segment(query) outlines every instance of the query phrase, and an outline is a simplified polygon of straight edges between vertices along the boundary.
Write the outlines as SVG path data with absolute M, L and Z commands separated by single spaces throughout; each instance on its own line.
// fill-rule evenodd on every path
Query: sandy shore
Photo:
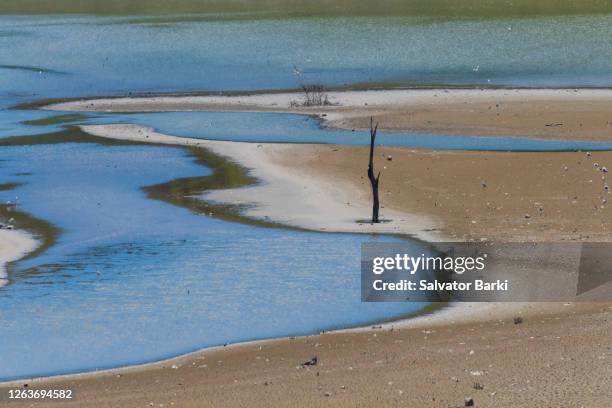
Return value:
M 609 241 L 612 222 L 605 185 L 603 167 L 612 168 L 612 152 L 517 153 L 495 152 L 432 151 L 403 148 L 378 148 L 375 166 L 381 172 L 381 199 L 383 216 L 393 221 L 378 225 L 363 224 L 355 221 L 369 218 L 370 210 L 370 189 L 366 174 L 368 149 L 364 147 L 325 145 L 235 143 L 173 137 L 160 134 L 146 128 L 133 125 L 84 126 L 86 131 L 99 136 L 121 139 L 204 147 L 233 160 L 252 170 L 252 174 L 263 182 L 255 186 L 231 190 L 218 190 L 206 195 L 204 199 L 225 203 L 250 205 L 244 215 L 314 230 L 353 232 L 377 232 L 409 234 L 427 241 L 446 240 L 556 241 L 565 240 Z
M 271 221 L 300 228 L 322 231 L 369 233 L 400 233 L 409 234 L 424 240 L 433 240 L 437 238 L 431 231 L 436 229 L 436 224 L 426 216 L 418 216 L 391 209 L 384 209 L 381 213 L 389 222 L 374 225 L 358 221 L 371 217 L 371 206 L 368 194 L 358 186 L 349 184 L 340 187 L 333 178 L 324 178 L 305 173 L 301 167 L 288 165 L 284 161 L 291 160 L 299 145 L 276 144 L 260 144 L 202 140 L 163 135 L 141 125 L 106 125 L 82 126 L 83 130 L 96 136 L 116 139 L 185 146 L 196 146 L 208 149 L 214 153 L 226 157 L 250 170 L 251 175 L 261 181 L 257 185 L 237 189 L 225 190 L 215 190 L 206 194 L 202 198 L 216 203 L 246 205 L 244 216 Z M 310 149 L 305 144 L 303 149 Z
M 316 107 L 291 106 L 293 102 L 301 103 L 304 97 L 299 93 L 267 93 L 233 96 L 168 96 L 78 100 L 50 105 L 46 109 L 69 111 L 134 112 L 159 111 L 271 111 L 318 115 L 326 126 L 348 129 L 368 129 L 370 115 L 381 123 L 381 129 L 387 131 L 412 131 L 439 134 L 459 134 L 501 136 L 528 136 L 544 138 L 597 140 L 612 140 L 612 89 L 397 89 L 391 90 L 347 91 L 329 92 L 330 106 Z
M 0 287 L 4 286 L 8 283 L 6 267 L 8 263 L 16 261 L 22 258 L 29 253 L 35 250 L 39 243 L 32 235 L 20 230 L 12 230 L 0 229 Z
M 477 406 L 521 407 L 530 408 L 535 406 L 608 407 L 612 397 L 609 381 L 612 374 L 610 340 L 612 310 L 611 306 L 591 304 L 559 306 L 556 314 L 532 312 L 524 317 L 523 324 L 514 324 L 510 318 L 485 322 L 423 328 L 393 328 L 347 333 L 334 333 L 253 343 L 203 351 L 161 363 L 95 374 L 34 381 L 17 381 L 9 387 L 19 387 L 74 390 L 76 399 L 65 406 L 86 407 L 193 407 L 212 406 L 235 407 L 310 407 L 315 406 L 348 407 L 362 406 L 405 407 L 461 407 L 466 397 L 473 398 Z M 317 366 L 300 366 L 316 356 Z M 39 403 L 36 407 L 57 406 L 57 402 Z M 11 402 L 10 406 L 25 407 L 31 403 Z M 0 393 L 5 395 L 9 386 L 2 385 Z

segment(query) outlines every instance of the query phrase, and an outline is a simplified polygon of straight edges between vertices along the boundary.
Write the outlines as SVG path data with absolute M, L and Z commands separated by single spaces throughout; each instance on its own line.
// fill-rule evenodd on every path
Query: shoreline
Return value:
M 315 190 L 325 176 L 338 175 L 333 168 L 312 172 L 307 171 L 312 160 L 320 160 L 321 149 L 332 151 L 338 150 L 334 146 L 264 144 L 216 141 L 168 136 L 142 126 L 116 124 L 83 126 L 82 130 L 98 137 L 143 142 L 205 148 L 232 161 L 249 170 L 249 176 L 260 181 L 254 185 L 226 190 L 214 190 L 205 194 L 200 198 L 217 203 L 246 206 L 247 210 L 241 214 L 246 217 L 317 231 L 334 232 L 372 232 L 371 228 L 382 227 L 384 233 L 392 233 L 409 234 L 425 241 L 439 241 L 450 240 L 450 236 L 440 227 L 438 217 L 428 217 L 437 221 L 436 227 L 430 227 L 423 231 L 416 231 L 411 223 L 395 225 L 391 223 L 374 226 L 367 224 L 360 226 L 348 218 L 338 223 L 336 217 L 330 221 L 330 206 L 343 207 L 344 199 L 334 199 L 327 189 L 316 193 L 317 203 L 326 202 L 325 208 L 313 206 L 314 210 L 306 210 L 298 205 L 290 205 L 279 192 L 300 197 L 301 191 L 305 189 Z M 531 314 L 545 312 L 555 312 L 558 306 L 548 307 L 541 304 L 499 302 L 494 304 L 470 303 L 456 303 L 430 313 L 408 318 L 402 317 L 386 322 L 376 323 L 375 326 L 409 328 L 463 324 L 507 318 L 522 313 Z M 367 189 L 356 190 L 354 183 L 344 175 L 339 179 L 347 181 L 339 185 L 351 193 L 345 195 L 352 197 L 351 209 L 358 209 L 360 213 L 367 214 L 370 210 Z M 335 330 L 341 332 L 368 330 L 372 323 L 364 326 Z M 383 207 L 382 214 L 399 214 Z M 394 158 L 398 150 L 415 152 L 404 148 L 394 148 Z M 340 190 L 335 179 L 334 191 Z M 277 178 L 275 174 L 284 174 L 284 178 Z M 313 223 L 312 219 L 320 219 L 319 223 Z M 306 214 L 296 217 L 301 210 Z M 291 183 L 298 184 L 298 188 L 293 188 Z M 303 149 L 316 149 L 308 153 Z M 308 201 L 303 197 L 295 201 Z M 323 162 L 334 163 L 330 158 Z M 292 208 L 284 213 L 283 208 Z M 303 163 L 304 156 L 310 156 Z M 291 172 L 292 166 L 298 172 Z M 405 220 L 408 215 L 403 213 Z
M 244 208 L 242 215 L 246 217 L 314 231 L 332 232 L 404 234 L 425 241 L 439 240 L 444 238 L 433 232 L 438 228 L 434 220 L 424 217 L 389 209 L 381 209 L 381 218 L 389 221 L 378 224 L 360 221 L 368 218 L 371 212 L 369 197 L 353 185 L 347 185 L 340 189 L 334 183 L 279 164 L 291 151 L 296 146 L 285 144 L 262 144 L 205 140 L 164 135 L 144 126 L 125 124 L 80 126 L 82 130 L 97 137 L 138 142 L 202 148 L 229 159 L 248 169 L 250 176 L 258 180 L 258 183 L 234 189 L 211 190 L 203 194 L 200 199 L 215 204 L 236 206 Z
M 0 380 L 0 387 L 20 385 L 25 382 L 29 383 L 48 382 L 64 380 L 79 379 L 111 374 L 127 373 L 133 371 L 140 371 L 190 359 L 195 356 L 222 350 L 229 350 L 292 339 L 308 339 L 326 334 L 355 332 L 379 330 L 394 326 L 403 327 L 402 324 L 418 318 L 423 318 L 423 321 L 419 320 L 419 324 L 426 326 L 426 321 L 436 314 L 446 310 L 448 303 L 440 307 L 436 306 L 432 309 L 427 308 L 405 315 L 401 315 L 382 322 L 375 321 L 363 324 L 303 335 L 289 335 L 242 341 L 220 345 L 202 347 L 188 352 L 157 360 L 90 371 L 81 371 L 70 373 L 46 375 L 46 376 L 18 378 L 4 381 Z
M 381 336 L 400 331 L 411 337 L 426 333 L 425 338 L 438 331 L 457 332 L 471 327 L 470 332 L 484 325 L 495 327 L 517 315 L 532 318 L 553 319 L 546 316 L 570 316 L 583 312 L 588 316 L 602 310 L 601 305 L 583 304 L 568 304 L 563 307 L 558 303 L 536 304 L 503 303 L 487 304 L 462 304 L 456 303 L 432 313 L 414 317 L 399 319 L 374 325 L 370 324 L 359 327 L 335 330 L 324 334 L 294 337 L 273 338 L 233 344 L 228 346 L 209 347 L 160 361 L 105 370 L 30 379 L 13 380 L 0 383 L 1 387 L 14 386 L 31 382 L 35 385 L 66 383 L 76 387 L 86 384 L 105 386 L 107 381 L 119 381 L 126 377 L 143 375 L 147 378 L 154 372 L 179 370 L 183 367 L 196 366 L 197 361 L 219 355 L 257 355 L 262 348 L 279 348 L 296 351 L 294 344 L 333 339 L 338 346 L 372 334 Z M 252 188 L 274 188 L 275 183 L 288 184 L 287 178 L 273 179 L 280 168 L 283 175 L 290 177 L 284 168 L 273 167 L 263 171 L 252 168 L 264 157 L 273 158 L 277 166 L 292 160 L 295 156 L 285 157 L 287 146 L 267 145 L 260 147 L 256 144 L 208 141 L 199 139 L 188 139 L 162 135 L 147 128 L 131 125 L 99 125 L 82 129 L 97 136 L 143 142 L 193 147 L 202 147 L 251 169 L 250 175 L 263 181 L 253 186 L 237 189 L 242 191 L 237 195 L 229 190 L 220 190 L 203 198 L 218 201 L 244 200 L 271 196 L 270 190 L 253 194 Z M 360 227 L 351 220 L 345 218 L 333 226 L 344 231 Z M 299 177 L 311 181 L 321 176 L 316 174 L 304 174 L 304 168 L 296 164 Z M 349 190 L 358 195 L 358 186 L 347 184 Z M 320 186 L 314 188 L 320 194 L 325 194 L 326 190 Z M 354 204 L 358 211 L 369 210 L 369 206 L 362 208 Z M 265 213 L 254 212 L 246 216 L 261 216 Z M 333 146 L 323 146 L 319 148 L 333 151 Z M 421 231 L 431 239 L 431 231 Z M 341 198 L 334 205 L 342 207 Z M 315 229 L 318 225 L 310 223 L 309 228 Z M 357 195 L 366 202 L 369 198 Z M 140 397 L 147 399 L 147 393 Z M 141 379 L 136 383 L 142 385 Z
M 300 179 L 311 190 L 317 190 L 317 183 L 315 179 L 306 177 L 303 173 L 288 175 L 286 167 L 281 169 L 274 168 L 263 171 L 256 171 L 266 159 L 282 154 L 287 146 L 268 144 L 263 147 L 254 143 L 223 142 L 167 136 L 138 125 L 95 125 L 82 127 L 83 131 L 98 137 L 149 143 L 204 148 L 212 151 L 251 170 L 250 176 L 260 181 L 256 184 L 236 189 L 214 190 L 204 195 L 204 199 L 216 202 L 236 204 L 253 204 L 253 200 L 259 200 L 260 210 L 251 209 L 251 213 L 248 212 L 243 216 L 270 219 L 264 214 L 276 212 L 278 208 L 287 207 L 286 203 L 282 201 L 275 204 L 263 201 L 263 197 L 271 198 L 280 190 L 294 191 L 287 179 L 276 179 L 274 174 L 281 173 L 293 179 Z M 331 333 L 354 332 L 373 329 L 373 327 L 390 327 L 413 328 L 454 324 L 457 318 L 475 307 L 482 308 L 482 305 L 466 305 L 458 304 L 451 306 L 446 305 L 433 311 L 429 310 L 420 311 L 409 316 L 399 316 L 386 321 L 369 323 L 361 326 L 332 330 Z M 364 229 L 379 228 L 374 232 L 387 231 L 396 233 L 398 229 L 406 225 L 394 225 L 393 222 L 379 225 L 359 224 L 348 218 L 335 225 L 334 229 L 316 224 L 304 223 L 309 218 L 320 218 L 324 209 L 315 207 L 315 211 L 303 217 L 297 224 L 286 219 L 272 219 L 273 222 L 319 231 L 333 231 L 372 233 Z M 52 381 L 64 379 L 79 378 L 155 367 L 200 353 L 204 353 L 226 348 L 222 346 L 212 346 L 158 361 L 102 370 L 35 378 L 34 381 Z M 474 323 L 483 318 L 488 319 L 508 317 L 522 309 L 506 305 L 502 312 L 472 316 L 468 319 L 459 319 L 460 323 Z M 342 186 L 349 190 L 354 202 L 356 196 L 363 200 L 362 206 L 353 202 L 352 209 L 369 214 L 369 199 L 348 186 Z M 283 340 L 287 337 L 279 337 L 232 344 L 228 347 L 238 347 Z M 413 231 L 415 235 L 422 239 L 432 240 L 442 238 L 428 233 Z M 326 202 L 325 210 L 329 212 L 330 200 L 320 198 L 321 194 L 327 194 L 330 190 L 318 193 L 316 202 Z M 18 379 L 0 383 L 0 385 L 15 384 L 33 379 Z M 323 225 L 334 224 L 330 221 L 320 221 Z M 335 205 L 342 205 L 342 200 L 338 199 Z M 308 335 L 297 338 L 308 338 L 314 335 Z M 295 212 L 296 207 L 288 206 Z M 382 214 L 390 212 L 383 209 Z M 233 191 L 240 191 L 237 196 Z M 301 184 L 297 190 L 304 188 Z M 264 189 L 260 193 L 256 189 Z
M 418 132 L 436 134 L 488 136 L 514 136 L 550 139 L 570 139 L 596 141 L 612 140 L 612 122 L 607 114 L 612 108 L 612 88 L 421 88 L 391 89 L 328 91 L 330 104 L 322 106 L 301 106 L 304 95 L 300 92 L 280 92 L 232 94 L 173 94 L 161 96 L 139 96 L 81 99 L 65 101 L 55 101 L 38 107 L 45 110 L 92 112 L 160 112 L 193 111 L 248 112 L 272 112 L 316 116 L 324 126 L 347 130 L 368 130 L 370 115 L 381 124 L 380 129 L 389 132 Z
M 565 306 L 574 314 L 577 308 L 579 313 L 589 313 L 593 310 L 600 309 L 601 305 L 586 303 L 569 303 L 549 302 L 545 303 L 509 302 L 482 303 L 478 302 L 460 302 L 436 307 L 432 310 L 424 310 L 413 312 L 407 316 L 403 315 L 383 322 L 377 322 L 298 336 L 290 335 L 235 342 L 224 345 L 207 346 L 173 356 L 152 361 L 101 369 L 35 377 L 27 377 L 0 381 L 0 388 L 5 387 L 21 386 L 25 383 L 32 385 L 43 383 L 89 379 L 94 379 L 101 376 L 126 374 L 133 372 L 141 372 L 158 368 L 165 368 L 170 364 L 181 364 L 196 357 L 220 351 L 229 351 L 263 345 L 267 345 L 290 340 L 307 340 L 327 335 L 338 335 L 400 330 L 436 329 L 448 327 L 495 322 L 500 322 L 517 316 L 526 317 L 564 315 L 565 311 L 559 313 L 559 306 Z M 465 315 L 468 311 L 478 307 L 485 310 L 478 311 L 479 315 Z
M 406 328 L 377 327 L 359 331 L 340 331 L 308 336 L 254 341 L 204 349 L 173 358 L 146 364 L 86 373 L 18 380 L 0 383 L 0 391 L 25 387 L 32 389 L 71 389 L 76 393 L 75 406 L 182 406 L 193 407 L 205 405 L 242 406 L 250 400 L 250 406 L 282 406 L 283 396 L 299 401 L 295 406 L 311 406 L 318 401 L 334 400 L 334 406 L 353 406 L 356 400 L 377 400 L 379 406 L 396 406 L 398 397 L 403 400 L 402 406 L 417 407 L 431 401 L 432 390 L 425 387 L 433 378 L 440 387 L 433 392 L 436 402 L 448 407 L 470 394 L 487 407 L 492 403 L 503 406 L 539 396 L 539 390 L 563 390 L 570 385 L 565 381 L 549 380 L 546 367 L 571 367 L 586 375 L 596 363 L 600 368 L 606 361 L 596 357 L 600 351 L 596 346 L 605 341 L 612 306 L 597 304 L 570 304 L 551 312 L 520 315 L 527 319 L 519 325 L 513 324 L 511 319 L 498 319 L 488 322 Z M 608 380 L 602 371 L 598 376 L 589 376 L 591 383 L 603 384 Z M 573 402 L 584 402 L 590 394 L 579 392 L 569 398 Z M 319 365 L 305 368 L 302 364 L 314 355 L 319 357 Z M 477 380 L 485 384 L 486 392 L 473 392 L 472 385 Z M 512 386 L 517 382 L 531 384 L 529 388 Z M 567 395 L 560 393 L 556 400 L 567 402 Z M 40 406 L 53 406 L 55 402 L 42 402 Z M 16 403 L 17 408 L 31 402 Z M 527 356 L 524 352 L 525 348 L 531 350 Z

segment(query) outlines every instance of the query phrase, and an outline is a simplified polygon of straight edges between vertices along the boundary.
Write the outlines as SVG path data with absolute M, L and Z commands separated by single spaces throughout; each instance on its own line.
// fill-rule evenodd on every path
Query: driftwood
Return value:
M 376 177 L 374 175 L 374 164 L 373 162 L 375 145 L 375 141 L 377 130 L 378 124 L 377 122 L 375 126 L 373 123 L 373 119 L 371 116 L 370 125 L 370 134 L 371 138 L 370 143 L 370 149 L 368 171 L 368 177 L 370 181 L 372 189 L 373 199 L 372 218 L 371 223 L 379 223 L 379 188 L 378 190 L 380 175 L 380 171 Z

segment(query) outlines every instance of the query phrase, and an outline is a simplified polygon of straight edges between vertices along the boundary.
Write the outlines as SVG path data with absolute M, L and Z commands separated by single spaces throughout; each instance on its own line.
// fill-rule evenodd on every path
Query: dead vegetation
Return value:
M 326 87 L 320 84 L 306 84 L 303 80 L 301 70 L 294 66 L 294 74 L 298 82 L 303 93 L 303 100 L 299 101 L 297 100 L 293 100 L 289 103 L 291 107 L 302 107 L 325 106 L 333 105 L 332 104 L 329 99 Z
M 291 107 L 303 107 L 324 106 L 328 106 L 332 105 L 329 99 L 326 88 L 322 85 L 315 84 L 309 85 L 302 84 L 301 88 L 303 92 L 303 98 L 301 101 L 293 100 L 289 103 Z

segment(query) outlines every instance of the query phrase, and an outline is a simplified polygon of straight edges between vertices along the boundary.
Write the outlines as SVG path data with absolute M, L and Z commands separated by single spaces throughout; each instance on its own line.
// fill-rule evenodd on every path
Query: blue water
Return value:
M 534 85 L 545 86 L 612 85 L 610 60 L 612 56 L 612 16 L 541 17 L 521 19 L 448 20 L 419 17 L 366 17 L 251 20 L 150 23 L 133 24 L 131 18 L 71 16 L 0 16 L 0 65 L 18 66 L 24 69 L 1 68 L 0 89 L 19 98 L 105 94 L 133 91 L 238 90 L 295 87 L 294 66 L 304 71 L 304 81 L 334 85 L 376 81 L 393 81 L 418 84 L 436 82 L 462 84 Z
M 368 304 L 360 302 L 360 245 L 364 241 L 377 238 L 347 234 L 310 233 L 256 227 L 226 222 L 146 198 L 139 187 L 171 180 L 175 178 L 209 174 L 208 170 L 193 163 L 181 149 L 134 146 L 105 147 L 91 144 L 63 144 L 4 148 L 0 179 L 27 182 L 15 191 L 0 193 L 2 201 L 18 194 L 21 209 L 62 227 L 64 231 L 58 243 L 41 256 L 20 263 L 8 286 L 0 289 L 0 379 L 96 369 L 159 359 L 207 346 L 274 336 L 310 333 L 341 326 L 360 324 L 418 310 L 421 304 Z M 14 176 L 28 171 L 28 176 Z
M 354 145 L 370 145 L 370 136 L 368 131 L 350 131 L 327 128 L 321 128 L 318 120 L 306 116 L 281 113 L 221 112 L 166 112 L 162 113 L 143 113 L 135 115 L 103 115 L 91 119 L 84 123 L 102 124 L 107 123 L 132 123 L 152 127 L 162 133 L 171 135 L 206 139 L 251 142 L 326 143 Z M 583 150 L 612 150 L 612 142 L 604 142 L 540 139 L 529 137 L 488 137 L 457 135 L 438 135 L 423 133 L 379 132 L 377 136 L 377 144 L 383 145 L 446 150 L 531 151 Z
M 0 192 L 0 202 L 19 196 L 20 208 L 61 228 L 58 243 L 39 256 L 17 264 L 7 287 L 0 288 L 0 379 L 89 370 L 154 360 L 207 346 L 251 339 L 305 333 L 399 316 L 423 306 L 409 303 L 360 304 L 359 247 L 364 240 L 388 238 L 278 230 L 226 222 L 146 198 L 140 187 L 183 177 L 207 174 L 208 169 L 195 165 L 182 149 L 66 143 L 55 145 L 0 147 L 0 183 L 24 182 L 17 190 Z M 148 23 L 132 23 L 130 18 L 74 16 L 0 16 L 0 138 L 62 131 L 62 125 L 35 126 L 23 122 L 58 115 L 52 112 L 9 109 L 14 105 L 49 98 L 114 95 L 136 92 L 243 90 L 293 88 L 299 85 L 292 68 L 302 69 L 304 82 L 335 86 L 368 82 L 389 82 L 411 85 L 430 83 L 538 86 L 612 86 L 612 16 L 541 17 L 526 19 L 464 20 L 367 17 Z M 315 120 L 293 115 L 238 113 L 169 113 L 165 114 L 97 115 L 74 123 L 129 122 L 147 125 L 169 134 L 227 140 L 363 144 L 365 133 L 320 129 Z M 429 148 L 511 150 L 599 149 L 609 145 L 505 138 L 380 133 L 380 143 Z
M 295 88 L 299 82 L 293 73 L 296 66 L 302 71 L 302 82 L 334 86 L 371 82 L 410 85 L 435 84 L 460 85 L 470 84 L 512 86 L 612 86 L 612 41 L 612 16 L 563 16 L 497 19 L 435 19 L 424 17 L 370 17 L 267 19 L 228 21 L 181 21 L 177 16 L 164 20 L 124 17 L 55 16 L 0 16 L 0 137 L 60 131 L 60 126 L 24 126 L 23 121 L 41 118 L 51 113 L 8 110 L 14 104 L 47 98 L 126 94 L 132 92 L 249 90 Z M 140 115 L 127 120 L 153 126 L 171 134 L 231 140 L 363 143 L 368 135 L 328 131 L 320 133 L 312 123 L 301 124 L 301 118 L 258 114 L 184 114 Z M 540 140 L 520 138 L 476 138 L 468 136 L 435 136 L 424 134 L 383 134 L 378 138 L 382 144 L 429 148 L 492 150 L 534 150 L 609 149 L 611 145 L 587 142 Z

